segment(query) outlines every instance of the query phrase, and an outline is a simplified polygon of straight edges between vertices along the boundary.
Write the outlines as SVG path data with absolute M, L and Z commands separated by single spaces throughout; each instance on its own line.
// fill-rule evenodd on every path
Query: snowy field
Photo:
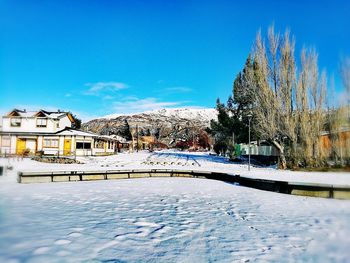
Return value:
M 205 152 L 201 153 L 197 152 L 193 153 L 174 151 L 169 150 L 152 153 L 145 151 L 130 153 L 123 153 L 111 156 L 95 157 L 78 157 L 77 159 L 84 164 L 51 164 L 38 162 L 27 159 L 21 160 L 0 158 L 0 164 L 5 166 L 9 165 L 14 167 L 14 170 L 9 172 L 9 176 L 5 176 L 1 180 L 16 181 L 16 171 L 42 171 L 65 170 L 87 170 L 91 171 L 100 170 L 115 170 L 138 169 L 186 169 L 198 171 L 212 171 L 225 172 L 253 178 L 268 179 L 293 182 L 320 183 L 325 184 L 331 184 L 341 186 L 350 186 L 350 173 L 342 172 L 305 172 L 283 171 L 271 168 L 252 167 L 249 173 L 247 164 L 237 164 L 229 162 L 226 158 L 211 155 Z
M 318 182 L 350 185 L 348 173 L 298 173 L 266 168 L 253 167 L 251 173 L 248 174 L 246 165 L 228 163 L 226 159 L 202 153 L 186 153 L 166 151 L 155 153 L 142 152 L 130 154 L 125 153 L 115 156 L 78 158 L 85 164 L 74 164 L 70 165 L 41 163 L 29 160 L 0 159 L 0 165 L 9 165 L 14 167 L 0 178 L 0 262 L 213 262 L 349 262 L 350 254 L 350 201 L 293 196 L 257 190 L 213 180 L 186 178 L 154 178 L 80 182 L 29 184 L 19 184 L 15 182 L 17 170 L 103 170 L 153 168 L 173 168 L 199 170 L 223 171 L 255 177 L 271 178 L 280 180 Z
M 0 188 L 0 262 L 188 262 L 256 262 L 347 262 L 350 257 L 350 202 L 337 200 L 300 197 L 256 190 L 213 180 L 185 178 L 148 178 L 143 179 L 65 183 L 31 184 L 8 184 L 6 188 Z

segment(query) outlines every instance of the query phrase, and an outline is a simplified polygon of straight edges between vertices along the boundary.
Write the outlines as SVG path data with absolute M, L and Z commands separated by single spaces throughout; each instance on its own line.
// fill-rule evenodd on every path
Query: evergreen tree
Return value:
M 233 100 L 237 110 L 237 114 L 241 116 L 245 112 L 253 107 L 254 101 L 254 94 L 255 92 L 254 85 L 252 85 L 252 80 L 254 79 L 254 75 L 253 62 L 250 54 L 249 54 L 242 72 L 239 73 L 234 81 L 233 88 Z
M 208 131 L 215 138 L 214 149 L 217 153 L 225 154 L 228 150 L 231 155 L 234 149 L 234 144 L 239 143 L 248 143 L 248 119 L 247 115 L 254 105 L 254 86 L 251 82 L 254 77 L 253 61 L 250 55 L 249 55 L 242 71 L 236 77 L 233 83 L 232 95 L 228 98 L 226 106 L 217 99 L 216 108 L 218 112 L 218 121 L 211 121 L 211 125 Z M 251 138 L 257 138 L 256 133 L 252 127 Z
M 132 137 L 129 124 L 127 120 L 125 118 L 124 123 L 121 129 L 120 130 L 119 135 L 127 140 L 131 140 L 132 138 Z
M 218 112 L 218 119 L 217 121 L 213 120 L 211 122 L 210 128 L 206 131 L 212 135 L 213 135 L 215 141 L 214 144 L 214 149 L 216 153 L 221 154 L 225 154 L 227 150 L 231 147 L 232 149 L 232 144 L 233 122 L 233 118 L 229 116 L 229 113 L 227 109 L 224 104 L 221 103 L 219 99 L 217 99 L 217 104 L 216 108 Z M 230 142 L 230 137 L 231 139 L 231 145 Z
M 143 129 L 140 129 L 139 134 L 141 136 L 145 136 L 145 131 L 144 133 Z

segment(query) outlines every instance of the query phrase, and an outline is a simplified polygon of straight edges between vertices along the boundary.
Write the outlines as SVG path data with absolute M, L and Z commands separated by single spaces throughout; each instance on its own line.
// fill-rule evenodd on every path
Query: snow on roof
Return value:
M 65 116 L 70 112 L 61 111 L 59 110 L 54 112 L 52 111 L 41 110 L 37 111 L 30 111 L 24 110 L 14 109 L 5 116 L 8 116 L 13 113 L 17 113 L 20 117 L 29 118 L 36 117 L 34 116 L 38 114 L 41 113 L 46 117 L 48 118 L 57 119 Z
M 109 137 L 111 137 L 119 141 L 120 142 L 124 143 L 128 141 L 124 138 L 118 135 L 112 135 Z
M 344 132 L 349 132 L 350 130 L 350 126 L 343 126 L 341 127 L 337 130 L 331 132 L 327 131 L 321 131 L 320 134 L 321 136 L 328 135 L 332 133 L 333 134 Z
M 75 136 L 79 136 L 94 137 L 98 137 L 99 135 L 89 132 L 85 132 L 80 130 L 69 128 L 67 128 L 61 131 L 56 133 L 58 135 Z
M 112 140 L 119 140 L 113 136 L 103 135 L 99 135 L 98 138 Z

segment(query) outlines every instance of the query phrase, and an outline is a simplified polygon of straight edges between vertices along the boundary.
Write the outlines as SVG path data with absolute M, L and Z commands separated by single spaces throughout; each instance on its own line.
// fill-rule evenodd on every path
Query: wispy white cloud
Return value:
M 102 82 L 90 83 L 86 83 L 85 86 L 89 89 L 84 92 L 85 95 L 93 95 L 98 96 L 102 93 L 107 92 L 115 92 L 120 90 L 127 89 L 129 86 L 127 84 L 120 82 L 116 82 L 110 81 L 112 82 Z
M 138 113 L 146 111 L 154 110 L 158 109 L 178 106 L 183 104 L 183 102 L 177 102 L 161 101 L 158 99 L 153 97 L 140 99 L 133 97 L 129 97 L 117 102 L 114 102 L 112 107 L 116 113 L 126 114 L 127 113 Z
M 170 87 L 163 89 L 169 93 L 187 93 L 192 92 L 192 89 L 188 87 L 184 86 L 177 86 L 173 87 Z
M 105 96 L 101 98 L 105 100 L 110 100 L 114 99 L 114 97 L 110 95 L 105 95 Z

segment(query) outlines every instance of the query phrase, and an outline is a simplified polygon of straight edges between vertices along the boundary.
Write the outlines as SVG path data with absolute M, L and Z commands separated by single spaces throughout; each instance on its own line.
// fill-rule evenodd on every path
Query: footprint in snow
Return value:
M 38 255 L 43 254 L 49 251 L 50 248 L 48 247 L 40 247 L 36 249 L 35 249 L 33 253 L 34 255 Z
M 68 233 L 68 237 L 78 237 L 82 236 L 82 234 L 78 232 L 73 232 L 69 234 Z
M 54 244 L 59 245 L 64 245 L 69 244 L 72 242 L 70 240 L 60 239 L 61 240 L 56 240 Z

